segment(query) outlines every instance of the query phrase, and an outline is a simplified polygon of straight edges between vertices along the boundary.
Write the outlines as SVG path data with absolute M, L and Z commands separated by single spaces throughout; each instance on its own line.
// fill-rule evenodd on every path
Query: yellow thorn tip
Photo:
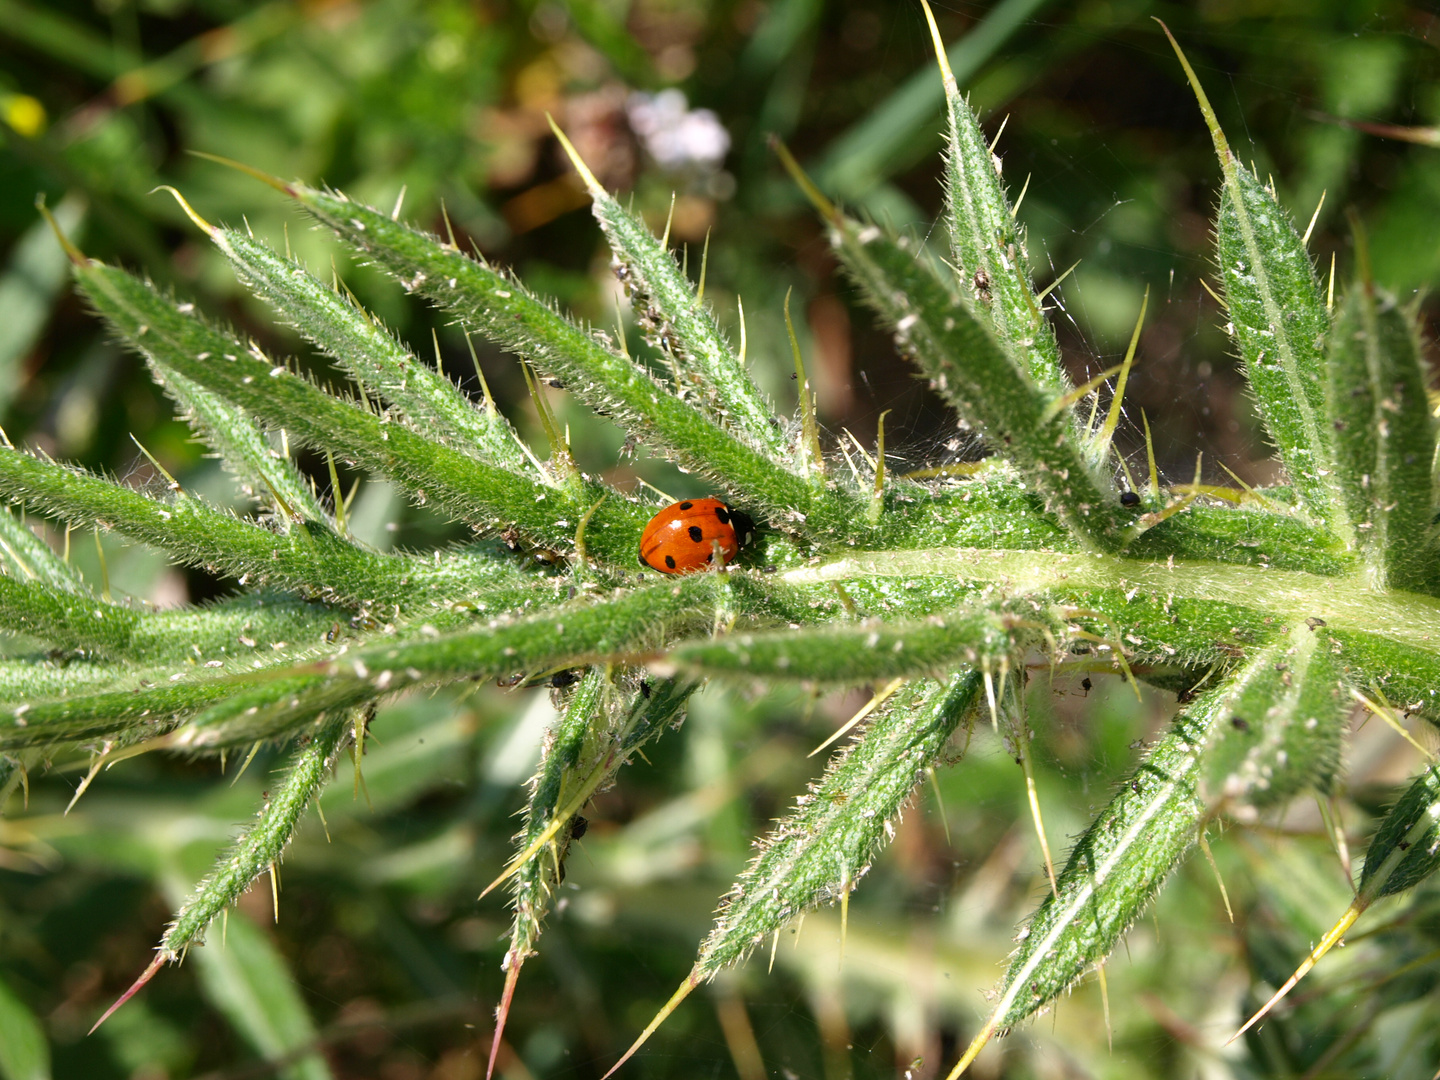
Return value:
M 957 1080 L 975 1059 L 988 1043 L 995 1030 L 995 1022 L 993 1017 L 981 1030 L 972 1041 L 956 1065 L 948 1075 L 946 1080 Z
M 1329 930 L 1287 981 L 1227 1042 L 1226 1046 L 1232 1044 L 1260 1020 L 1294 988 L 1298 983 L 1343 936 L 1353 925 L 1364 909 L 1357 900 L 1346 911 L 1333 927 Z
M 152 194 L 158 191 L 165 191 L 172 195 L 184 212 L 192 221 L 199 228 L 211 238 L 216 240 L 216 229 L 199 215 L 177 189 L 169 185 L 159 185 L 150 192 Z
M 36 197 L 35 204 L 36 208 L 50 226 L 58 241 L 67 256 L 74 265 L 87 265 L 88 259 L 65 234 L 46 204 L 43 193 Z M 10 445 L 7 437 L 5 445 Z
M 187 150 L 189 154 L 230 168 L 250 176 L 284 194 L 298 198 L 298 189 L 261 170 L 229 158 L 197 150 Z
M 546 117 L 552 131 L 560 143 L 563 150 L 581 177 L 592 197 L 602 197 L 607 194 L 568 138 L 551 115 L 547 112 Z
M 772 134 L 769 139 L 769 145 L 780 160 L 783 166 L 808 199 L 826 219 L 837 225 L 841 223 L 841 216 L 837 208 L 820 190 L 804 171 L 782 140 L 777 136 Z
M 948 55 L 931 9 L 927 0 L 921 0 L 922 5 L 928 25 L 936 53 L 938 65 L 948 94 L 953 95 L 958 94 L 958 87 L 952 70 L 948 62 Z
M 1211 104 L 1195 72 L 1178 42 L 1163 20 L 1152 16 L 1165 34 L 1175 52 L 1190 83 L 1222 164 L 1233 158 L 1228 143 Z
M 683 982 L 667 1003 L 659 1010 L 654 1018 L 630 1047 L 601 1079 L 608 1080 L 635 1054 L 658 1028 L 690 994 L 699 983 L 697 976 L 693 973 Z

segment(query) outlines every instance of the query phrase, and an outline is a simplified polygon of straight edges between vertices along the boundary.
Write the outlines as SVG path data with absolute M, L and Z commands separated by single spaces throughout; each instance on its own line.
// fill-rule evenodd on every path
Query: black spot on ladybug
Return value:
M 704 534 L 702 529 L 698 526 L 693 525 L 688 527 L 687 531 L 691 541 L 698 544 L 702 542 Z
M 1125 507 L 1133 507 L 1139 504 L 1141 500 L 1137 492 L 1127 491 L 1121 494 L 1120 499 L 1120 504 Z
M 693 502 L 689 501 L 684 501 L 680 503 L 678 508 L 683 511 L 689 511 L 693 506 Z
M 577 840 L 582 838 L 588 830 L 589 823 L 587 819 L 577 814 L 571 821 L 570 830 L 570 836 L 571 840 Z
M 677 564 L 673 556 L 667 555 L 664 560 L 668 569 L 674 570 Z
M 1231 721 L 1232 727 L 1238 731 L 1247 732 L 1250 730 L 1250 725 L 1245 719 L 1239 716 L 1232 716 Z
M 713 564 L 714 558 L 714 551 L 712 550 L 706 557 L 706 562 Z
M 731 521 L 731 516 L 727 508 L 723 505 L 717 507 L 715 511 L 716 516 L 722 525 L 728 525 Z

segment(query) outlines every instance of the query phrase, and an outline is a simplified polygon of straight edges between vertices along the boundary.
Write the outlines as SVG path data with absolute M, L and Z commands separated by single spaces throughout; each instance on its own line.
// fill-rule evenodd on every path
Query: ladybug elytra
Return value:
M 663 573 L 682 574 L 704 569 L 712 564 L 717 548 L 725 565 L 731 562 L 752 536 L 755 527 L 749 516 L 733 509 L 719 499 L 705 498 L 675 502 L 657 513 L 646 526 L 641 538 L 639 556 L 641 563 Z

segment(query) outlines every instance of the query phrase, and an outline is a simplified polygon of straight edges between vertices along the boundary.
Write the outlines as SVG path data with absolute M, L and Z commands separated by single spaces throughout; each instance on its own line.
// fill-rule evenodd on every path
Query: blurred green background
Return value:
M 140 269 L 279 352 L 321 366 L 293 331 L 272 323 L 159 185 L 175 185 L 206 219 L 237 223 L 336 275 L 395 330 L 479 393 L 463 332 L 341 252 L 263 185 L 188 152 L 220 154 L 280 176 L 326 183 L 463 240 L 593 322 L 627 319 L 579 184 L 559 155 L 545 113 L 563 125 L 598 176 L 664 226 L 695 268 L 709 234 L 707 294 L 735 337 L 744 298 L 750 365 L 783 409 L 795 405 L 780 304 L 789 289 L 831 445 L 848 430 L 867 446 L 887 408 L 887 448 L 918 468 L 974 452 L 838 278 L 821 229 L 764 146 L 778 132 L 832 195 L 927 238 L 939 204 L 940 89 L 920 8 L 906 0 L 320 0 L 250 4 L 232 0 L 0 0 L 0 422 L 12 441 L 144 484 L 150 475 L 132 435 L 189 489 L 240 506 L 226 479 L 146 376 L 71 293 L 61 252 L 33 209 L 41 193 L 87 253 Z M 88 762 L 61 760 L 10 793 L 0 825 L 0 1077 L 325 1077 L 470 1080 L 484 1075 L 508 918 L 500 897 L 474 898 L 502 865 L 551 706 L 547 691 L 479 688 L 465 697 L 406 698 L 380 713 L 360 792 L 347 766 L 286 860 L 275 908 L 268 878 L 186 964 L 166 971 L 93 1037 L 85 1030 L 146 963 L 171 911 L 259 801 L 280 755 L 265 749 L 233 786 L 214 763 L 143 756 L 108 768 L 67 815 Z M 1434 322 L 1440 264 L 1440 150 L 1340 122 L 1424 129 L 1440 122 L 1440 15 L 1417 3 L 1007 0 L 936 6 L 953 65 L 997 144 L 1045 283 L 1072 266 L 1054 316 L 1077 382 L 1117 361 L 1149 285 L 1151 300 L 1121 442 L 1134 451 L 1143 407 L 1165 476 L 1226 482 L 1220 462 L 1253 483 L 1275 475 L 1229 354 L 1220 306 L 1206 293 L 1218 168 L 1190 92 L 1152 16 L 1163 17 L 1189 52 L 1236 150 L 1270 176 L 1302 228 L 1325 191 L 1310 245 L 1320 266 L 1350 272 L 1349 207 L 1367 223 L 1377 277 Z M 1278 980 L 1348 903 L 1348 887 L 1320 812 L 1306 805 L 1284 819 L 1230 829 L 1213 844 L 1236 917 L 1232 925 L 1206 861 L 1193 859 L 1108 966 L 1109 1016 L 1095 981 L 979 1060 L 978 1077 L 1433 1076 L 1440 899 L 1433 887 L 1371 918 L 1296 996 L 1296 1009 L 1225 1051 L 1252 979 Z M 890 849 L 855 894 L 843 958 L 835 911 L 815 912 L 777 948 L 692 998 L 622 1074 L 639 1077 L 942 1077 L 982 1014 L 1016 926 L 1045 888 L 1019 768 L 983 726 L 958 763 L 921 791 Z M 592 827 L 571 855 L 563 901 L 522 977 L 497 1076 L 598 1078 L 677 985 L 751 842 L 820 769 L 806 753 L 868 696 L 769 690 L 712 687 L 696 699 L 687 723 L 586 811 Z M 1031 686 L 1040 790 L 1053 845 L 1078 832 L 1175 705 L 1172 697 L 1040 668 Z M 1391 732 L 1365 729 L 1332 810 L 1354 844 L 1416 760 Z M 554 391 L 582 464 L 627 487 L 643 478 L 677 495 L 704 493 Z M 111 587 L 157 604 L 202 601 L 235 587 L 106 538 Z M 424 548 L 459 537 L 456 527 L 363 481 L 350 528 L 375 544 Z M 480 367 L 501 405 L 539 445 L 544 441 L 514 362 L 478 343 Z M 88 536 L 73 557 L 99 575 Z

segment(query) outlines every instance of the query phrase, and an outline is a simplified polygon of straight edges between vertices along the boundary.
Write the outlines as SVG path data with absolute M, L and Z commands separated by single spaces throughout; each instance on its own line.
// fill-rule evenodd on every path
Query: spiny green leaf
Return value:
M 629 431 L 739 498 L 746 508 L 781 528 L 814 538 L 837 539 L 855 534 L 865 523 L 858 498 L 836 491 L 819 492 L 761 452 L 733 437 L 661 386 L 633 361 L 617 353 L 595 335 L 567 320 L 509 276 L 379 212 L 339 196 L 294 185 L 289 190 L 302 205 L 357 250 L 373 258 L 411 291 L 420 293 L 564 383 L 593 408 L 609 413 Z
M 554 817 L 567 802 L 566 787 L 583 781 L 586 770 L 582 764 L 586 747 L 597 746 L 608 692 L 614 692 L 603 667 L 591 667 L 571 695 L 559 722 L 546 735 L 537 772 L 532 779 L 522 828 L 516 839 L 522 853 L 551 826 Z M 560 884 L 563 863 L 568 851 L 573 822 L 565 822 L 547 847 L 536 851 L 513 877 L 512 900 L 514 915 L 504 966 L 507 970 L 532 955 L 555 888 Z
M 1400 642 L 1389 636 L 1359 633 L 1339 629 L 1330 632 L 1348 681 L 1368 694 L 1384 698 L 1403 711 L 1417 713 L 1440 728 L 1440 655 L 1422 645 Z
M 694 401 L 712 420 L 764 451 L 773 460 L 784 459 L 787 444 L 773 411 L 721 333 L 712 311 L 703 301 L 670 252 L 664 249 L 641 217 L 625 210 L 596 180 L 562 134 L 563 144 L 586 183 L 594 214 L 612 248 L 616 274 L 632 298 L 639 323 L 651 344 L 670 358 L 676 368 L 681 396 Z
M 877 226 L 865 227 L 838 215 L 831 220 L 833 244 L 869 302 L 895 334 L 900 350 L 913 357 L 938 391 L 999 450 L 1009 457 L 1045 500 L 1046 509 L 1061 520 L 1081 544 L 1101 550 L 1119 550 L 1130 515 L 1121 515 L 1117 492 L 1095 475 L 1078 446 L 1075 421 L 1068 407 L 1057 407 L 1058 392 L 1037 386 L 963 300 L 940 279 L 926 262 L 917 259 L 912 241 L 890 237 Z
M 267 582 L 343 603 L 387 609 L 399 604 L 420 605 L 477 594 L 489 587 L 519 583 L 523 579 L 517 567 L 501 559 L 456 549 L 430 558 L 376 554 L 338 536 L 326 525 L 293 521 L 287 533 L 277 533 L 212 507 L 197 496 L 178 492 L 165 502 L 113 482 L 10 449 L 0 448 L 0 495 L 21 499 L 31 506 L 81 524 L 111 529 L 160 548 L 183 562 L 249 580 Z
M 691 979 L 709 978 L 723 968 L 739 961 L 768 935 L 778 932 L 795 916 L 850 889 L 868 869 L 877 851 L 892 837 L 896 817 L 928 767 L 936 760 L 957 728 L 972 714 L 980 693 L 981 675 L 966 671 L 939 685 L 927 681 L 905 687 L 872 718 L 858 738 L 835 757 L 822 779 L 797 801 L 797 808 L 760 842 L 758 854 L 725 896 L 719 920 L 701 948 Z
M 556 827 L 555 816 L 588 800 L 590 794 L 608 787 L 638 747 L 678 724 L 688 699 L 699 684 L 684 679 L 620 680 L 603 666 L 592 667 L 571 694 L 559 723 L 546 735 L 537 772 L 531 781 L 523 826 L 516 839 L 520 854 L 531 853 L 518 868 L 513 867 L 512 904 L 515 914 L 504 965 L 507 970 L 532 955 L 555 888 L 563 878 L 563 866 L 576 822 L 573 815 Z M 552 838 L 542 847 L 535 846 L 548 832 Z
M 1153 746 L 1142 765 L 1124 782 L 1115 798 L 1098 814 L 1071 852 L 1058 879 L 1058 894 L 1048 896 L 1022 931 L 988 1029 L 1005 1030 L 1045 1006 L 1109 953 L 1121 936 L 1157 894 L 1163 882 L 1195 841 L 1206 807 L 1197 792 L 1199 758 L 1224 714 L 1213 703 L 1229 690 L 1224 685 L 1197 700 Z
M 1224 150 L 1221 157 L 1225 178 L 1217 225 L 1217 256 L 1233 336 L 1266 427 L 1305 506 L 1312 514 L 1347 537 L 1349 528 L 1332 473 L 1333 445 L 1324 423 L 1324 369 L 1322 360 L 1328 324 L 1323 295 L 1309 256 L 1288 215 L 1268 188 Z
M 724 585 L 717 574 L 697 574 L 678 582 L 621 592 L 607 598 L 576 601 L 524 618 L 496 620 L 484 628 L 448 634 L 420 635 L 414 640 L 368 649 L 353 649 L 329 662 L 272 672 L 268 681 L 244 688 L 202 712 L 176 736 L 178 745 L 205 747 L 270 737 L 323 710 L 351 706 L 388 696 L 412 686 L 472 678 L 499 677 L 643 653 L 658 646 L 666 637 L 712 625 L 723 599 Z M 4 746 L 5 722 L 0 716 L 0 746 Z
M 1348 295 L 1337 313 L 1326 360 L 1326 415 L 1336 434 L 1335 467 L 1358 547 L 1373 578 L 1397 588 L 1434 593 L 1440 590 L 1440 555 L 1431 521 L 1433 501 L 1431 466 L 1436 444 L 1436 426 L 1427 401 L 1418 340 L 1410 320 L 1388 295 L 1378 295 L 1372 285 L 1362 282 Z
M 288 642 L 316 643 L 340 619 L 348 621 L 348 613 L 281 597 L 248 598 L 204 609 L 151 612 L 90 596 L 66 592 L 35 581 L 22 582 L 0 574 L 0 622 L 7 630 L 25 633 L 61 650 L 81 649 L 116 659 L 128 658 L 153 663 L 186 659 L 205 662 L 252 653 L 258 647 L 284 647 Z
M 1332 534 L 1283 513 L 1244 507 L 1229 509 L 1195 505 L 1151 527 L 1127 548 L 1127 554 L 1136 557 L 1190 559 L 1303 571 L 1314 574 L 1337 576 L 1354 571 L 1357 561 Z
M 143 348 L 143 352 L 156 380 L 182 409 L 182 416 L 240 481 L 246 493 L 274 513 L 299 517 L 306 521 L 329 524 L 331 520 L 315 495 L 313 484 L 306 480 L 292 462 L 270 447 L 250 415 L 168 367 L 162 351 Z
M 75 269 L 80 285 L 97 309 L 130 341 L 164 353 L 167 366 L 261 418 L 284 427 L 294 437 L 319 449 L 340 448 L 347 458 L 390 477 L 421 502 L 432 501 L 465 520 L 496 531 L 508 527 L 533 541 L 562 551 L 571 548 L 580 519 L 607 493 L 596 486 L 581 499 L 469 456 L 400 424 L 391 424 L 362 407 L 324 393 L 303 378 L 185 312 L 147 284 L 122 271 L 92 262 Z M 629 566 L 645 516 L 638 507 L 619 497 L 605 497 L 590 519 L 585 542 L 591 556 Z
M 1366 903 L 1414 887 L 1440 867 L 1440 767 L 1430 763 L 1386 815 L 1368 847 L 1358 892 Z
M 973 111 L 961 96 L 932 19 L 931 26 L 944 83 L 948 124 L 948 138 L 945 165 L 946 200 L 943 213 L 961 291 L 988 320 L 995 334 L 1012 355 L 1023 358 L 1022 366 L 1036 385 L 1063 394 L 1070 390 L 1054 331 L 1043 314 L 1035 292 L 1024 230 L 1019 224 L 1000 177 L 1000 167 Z
M 1230 681 L 1224 695 L 1207 697 L 1206 707 L 1218 710 L 1212 728 L 1216 734 L 1204 753 L 1199 792 L 1203 800 L 1252 820 L 1254 811 L 1281 804 L 1305 790 L 1328 791 L 1340 762 L 1342 731 L 1354 702 L 1343 683 L 1339 661 L 1324 630 L 1299 624 L 1290 633 L 1257 652 Z
M 18 578 L 37 581 L 43 584 L 69 593 L 86 594 L 90 592 L 78 570 L 53 552 L 47 543 L 38 536 L 7 507 L 0 507 L 0 571 L 10 572 Z
M 547 481 L 525 453 L 514 429 L 488 400 L 485 408 L 476 408 L 453 382 L 415 357 L 368 313 L 318 280 L 296 262 L 282 258 L 264 244 L 232 229 L 213 227 L 208 234 L 233 265 L 242 282 L 274 307 L 283 319 L 330 356 L 337 360 L 360 384 L 398 408 L 410 422 L 446 445 L 520 474 Z
M 240 898 L 257 876 L 278 864 L 306 809 L 331 777 L 340 749 L 364 721 L 358 714 L 347 712 L 324 722 L 306 736 L 307 740 L 295 754 L 285 777 L 275 785 L 257 817 L 182 906 L 162 938 L 158 951 L 167 962 L 176 959 L 192 945 L 202 942 L 212 921 Z
M 736 633 L 710 641 L 684 643 L 671 650 L 669 658 L 684 667 L 706 674 L 725 674 L 770 678 L 796 678 L 826 682 L 860 683 L 892 678 L 936 675 L 961 663 L 995 668 L 1008 653 L 1021 646 L 1011 627 L 1020 617 L 992 612 L 987 606 L 932 616 L 924 622 L 838 628 L 796 629 L 767 633 Z
M 1199 81 L 1178 43 L 1161 23 L 1190 82 L 1214 143 L 1224 179 L 1217 222 L 1217 258 L 1230 321 L 1228 328 L 1239 349 L 1247 380 L 1303 507 L 1348 543 L 1354 535 L 1334 475 L 1332 438 L 1324 423 L 1324 352 L 1328 321 L 1319 283 L 1302 239 L 1274 194 L 1235 158 Z

